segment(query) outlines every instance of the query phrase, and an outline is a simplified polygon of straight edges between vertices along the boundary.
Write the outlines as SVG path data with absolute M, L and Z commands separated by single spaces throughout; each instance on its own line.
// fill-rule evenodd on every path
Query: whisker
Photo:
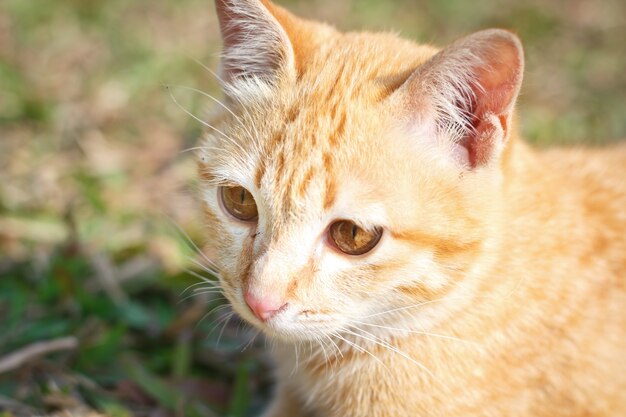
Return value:
M 212 95 L 206 92 L 193 87 L 186 86 L 180 85 L 169 85 L 169 87 L 182 89 L 194 92 L 202 95 L 208 98 L 226 110 L 234 117 L 243 125 L 242 120 L 227 106 L 223 102 Z
M 260 330 L 256 330 L 254 334 L 241 350 L 241 352 L 244 352 L 254 341 L 260 333 Z
M 293 376 L 297 373 L 297 371 L 299 368 L 299 360 L 298 343 L 294 343 L 293 345 L 295 354 L 296 364 L 295 368 L 293 368 L 290 375 Z
M 184 290 L 178 295 L 182 297 L 185 293 L 191 290 L 191 289 L 200 285 L 204 285 L 208 284 L 208 283 L 204 281 L 201 281 L 191 284 L 184 289 Z M 190 272 L 188 271 L 187 271 L 185 272 Z
M 351 320 L 351 323 L 361 324 L 367 326 L 385 329 L 387 330 L 398 331 L 404 332 L 412 334 L 417 334 L 434 337 L 460 342 L 478 347 L 483 346 L 476 342 L 466 340 L 462 339 L 452 336 L 429 332 L 422 330 L 417 330 L 401 328 L 379 325 L 371 323 L 355 320 Z
M 221 286 L 217 285 L 208 285 L 204 283 L 200 283 L 207 285 L 203 287 L 198 287 L 193 289 L 192 292 L 198 294 L 196 293 L 200 293 L 206 290 L 212 290 L 210 291 L 218 290 L 214 292 L 218 292 L 223 293 Z
M 221 152 L 225 150 L 222 148 L 207 146 L 196 146 L 188 148 L 179 151 L 179 153 L 185 153 L 198 150 L 209 150 Z
M 237 119 L 239 123 L 244 129 L 251 139 L 258 138 L 258 133 L 257 128 L 255 124 L 247 124 L 222 102 L 217 99 L 217 103 L 222 106 L 228 111 Z M 210 68 L 200 61 L 192 57 L 187 57 L 189 58 L 213 76 L 223 87 L 229 84 L 223 79 L 215 72 Z M 248 119 L 253 119 L 249 111 L 247 106 L 243 103 L 239 97 L 235 96 L 229 96 L 229 98 L 236 101 L 239 105 L 238 109 L 242 111 Z M 256 141 L 254 145 L 258 145 Z M 251 127 L 253 131 L 250 130 Z
M 191 289 L 200 285 L 205 285 L 210 286 L 213 288 L 221 288 L 221 284 L 217 281 L 212 280 L 199 274 L 195 272 L 185 268 L 185 271 L 189 274 L 201 280 L 186 287 L 179 295 L 182 296 L 187 292 L 191 290 Z
M 481 296 L 468 295 L 466 296 L 462 296 L 444 297 L 437 299 L 424 301 L 419 303 L 407 306 L 400 307 L 389 310 L 368 315 L 362 317 L 366 319 L 369 318 L 397 312 L 403 311 L 415 308 L 434 303 L 439 302 L 460 299 L 474 298 L 478 298 Z
M 180 297 L 184 297 L 178 302 L 180 303 L 192 297 L 206 293 L 211 293 L 220 294 L 224 295 L 224 290 L 219 282 L 210 280 L 203 276 L 191 270 L 186 270 L 189 274 L 196 277 L 201 281 L 190 285 L 186 289 L 181 292 Z M 191 290 L 192 294 L 185 297 L 182 295 Z M 196 287 L 202 284 L 202 287 Z
M 245 151 L 239 143 L 219 129 L 215 127 L 209 123 L 201 119 L 197 116 L 182 106 L 178 101 L 167 84 L 165 87 L 167 89 L 172 100 L 176 105 L 178 107 L 186 114 L 206 127 L 211 129 L 216 132 L 220 134 L 225 138 L 229 140 L 232 144 L 238 147 L 241 152 L 245 153 Z
M 338 353 L 343 359 L 343 353 L 339 347 L 334 341 L 331 336 L 327 335 L 325 335 L 325 336 L 338 352 Z M 335 358 L 338 359 L 337 356 L 337 354 L 335 354 Z
M 192 60 L 213 76 L 223 87 L 229 84 L 214 71 L 210 68 L 200 61 L 192 57 L 188 58 Z M 232 99 L 236 100 L 237 102 L 246 113 L 247 114 L 249 114 L 246 108 L 246 107 L 239 97 L 234 96 L 228 96 Z
M 190 245 L 192 249 L 196 251 L 203 259 L 211 265 L 215 265 L 213 261 L 207 257 L 207 255 L 202 251 L 200 249 L 187 233 L 183 229 L 174 219 L 169 216 L 167 216 L 169 220 L 175 227 L 178 231 L 185 239 L 188 245 Z M 220 274 L 214 273 L 215 276 Z M 200 266 L 205 267 L 201 263 Z M 212 273 L 214 271 L 206 271 Z
M 315 338 L 316 343 L 319 345 L 322 350 L 324 357 L 324 368 L 329 362 L 329 357 L 325 348 L 324 345 L 319 338 Z M 335 372 L 332 370 L 331 368 L 331 372 Z
M 346 329 L 344 331 L 354 336 L 364 338 L 362 339 L 368 340 L 380 346 L 384 347 L 393 352 L 403 357 L 423 370 L 430 376 L 434 379 L 438 380 L 434 375 L 428 368 L 405 353 L 400 350 L 396 347 L 391 345 L 385 341 L 366 331 L 362 329 L 354 327 L 357 331 L 370 335 L 372 337 L 368 337 L 362 334 L 350 331 Z
M 215 307 L 208 312 L 200 319 L 196 325 L 196 328 L 198 328 L 203 321 L 212 314 L 220 310 L 221 309 L 230 307 L 230 305 L 228 304 L 222 304 Z
M 389 369 L 381 360 L 368 350 L 365 348 L 359 345 L 355 342 L 353 342 L 342 336 L 338 333 L 335 333 L 334 336 L 351 346 L 358 351 L 362 353 L 365 353 L 371 357 L 386 369 L 389 370 Z M 347 329 L 342 329 L 343 332 Z
M 228 318 L 224 320 L 223 321 L 222 327 L 218 335 L 218 337 L 216 341 L 216 346 L 220 345 L 219 344 L 224 331 L 231 319 L 235 316 L 235 312 L 233 311 L 231 311 L 226 317 Z
M 331 366 L 331 378 L 334 377 L 335 373 L 335 369 L 338 365 L 340 356 L 342 359 L 343 357 L 343 353 L 339 347 L 335 342 L 330 335 L 325 334 L 324 337 L 328 340 L 330 345 L 332 348 L 332 352 L 334 359 Z
M 239 124 L 244 130 L 247 135 L 251 138 L 255 138 L 254 137 L 248 127 L 240 117 L 236 114 L 227 106 L 221 101 L 207 92 L 191 87 L 179 85 L 172 85 L 171 87 L 183 89 L 197 93 L 202 95 L 210 99 L 219 105 L 226 110 L 236 119 Z M 245 106 L 242 107 L 245 108 Z
M 207 289 L 201 289 L 200 291 L 196 291 L 192 294 L 191 294 L 186 298 L 191 298 L 199 296 L 206 294 L 219 294 L 224 295 L 223 291 L 219 289 L 209 288 Z M 226 297 L 220 297 L 216 299 L 226 299 Z
M 221 294 L 223 295 L 224 294 L 220 291 L 219 293 L 217 292 L 207 292 L 197 293 L 191 294 L 181 299 L 178 303 L 178 304 L 182 303 L 187 300 L 192 298 L 201 296 L 205 294 Z M 215 297 L 207 301 L 212 301 L 227 300 L 226 298 L 222 296 L 223 297 Z
M 221 287 L 221 283 L 217 280 L 211 279 L 208 277 L 206 277 L 195 271 L 187 269 L 185 269 L 187 273 L 201 280 L 197 284 L 202 284 L 211 285 L 215 287 Z M 206 272 L 213 274 L 215 271 L 212 270 L 207 268 L 205 271 Z M 201 264 L 196 264 L 199 266 L 204 266 Z
M 199 267 L 206 272 L 207 272 L 217 277 L 221 276 L 220 275 L 218 271 L 214 269 L 209 265 L 210 266 L 205 265 L 196 259 L 192 258 L 188 259 L 194 264 Z
M 201 258 L 193 257 L 188 256 L 188 260 L 205 270 L 213 275 L 218 276 L 219 274 L 219 268 L 215 262 L 202 253 L 200 253 Z M 202 261 L 208 262 L 206 266 Z
M 227 84 L 226 83 L 219 75 L 210 68 L 208 67 L 203 63 L 197 59 L 190 56 L 187 57 L 190 59 L 200 66 L 208 72 L 215 78 L 223 85 Z

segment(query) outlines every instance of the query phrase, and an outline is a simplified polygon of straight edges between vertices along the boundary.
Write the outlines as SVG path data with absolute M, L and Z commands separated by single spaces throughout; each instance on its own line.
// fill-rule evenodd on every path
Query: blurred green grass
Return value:
M 186 288 L 199 280 L 187 271 L 209 275 L 194 264 L 203 260 L 176 227 L 181 227 L 194 242 L 202 242 L 201 220 L 195 197 L 195 166 L 189 151 L 201 135 L 201 126 L 175 105 L 163 85 L 181 85 L 216 93 L 217 82 L 197 61 L 216 69 L 220 42 L 211 0 L 109 0 L 5 0 L 0 3 L 0 360 L 34 343 L 69 336 L 79 339 L 78 349 L 55 352 L 30 360 L 16 369 L 0 373 L 0 416 L 29 415 L 72 410 L 80 415 L 94 409 L 112 416 L 141 415 L 235 416 L 254 415 L 267 399 L 270 387 L 268 365 L 257 340 L 244 350 L 249 337 L 235 318 L 226 323 L 228 311 L 213 293 L 188 298 Z M 609 143 L 626 137 L 624 57 L 626 3 L 619 1 L 519 1 L 406 0 L 386 1 L 286 0 L 280 3 L 303 16 L 325 20 L 345 29 L 391 30 L 420 41 L 443 45 L 470 32 L 488 27 L 506 27 L 518 33 L 526 46 L 526 77 L 519 107 L 523 131 L 528 140 L 540 146 Z M 189 111 L 199 115 L 212 103 L 188 90 L 172 87 L 171 91 Z

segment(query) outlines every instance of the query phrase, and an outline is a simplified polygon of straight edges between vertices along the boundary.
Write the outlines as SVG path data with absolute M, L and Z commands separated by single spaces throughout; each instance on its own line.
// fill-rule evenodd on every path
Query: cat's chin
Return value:
M 313 341 L 323 338 L 326 333 L 322 331 L 308 330 L 284 328 L 275 328 L 267 326 L 261 330 L 266 337 L 283 342 L 290 343 L 295 343 Z

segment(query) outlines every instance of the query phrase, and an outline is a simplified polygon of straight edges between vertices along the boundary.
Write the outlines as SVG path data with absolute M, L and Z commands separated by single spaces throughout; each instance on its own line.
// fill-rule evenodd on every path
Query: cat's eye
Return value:
M 257 219 L 258 215 L 257 205 L 251 193 L 241 186 L 226 186 L 221 188 L 221 198 L 223 205 L 227 212 L 236 218 L 243 221 L 253 221 Z
M 367 253 L 375 247 L 379 241 L 382 235 L 382 228 L 376 228 L 370 231 L 364 229 L 353 222 L 348 220 L 339 220 L 331 224 L 328 232 L 330 240 L 340 251 L 350 255 L 361 255 Z

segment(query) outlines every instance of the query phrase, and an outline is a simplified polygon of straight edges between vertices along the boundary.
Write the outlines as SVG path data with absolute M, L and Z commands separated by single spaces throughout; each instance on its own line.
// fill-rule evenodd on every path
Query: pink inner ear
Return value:
M 510 133 L 510 119 L 523 76 L 523 52 L 519 39 L 508 31 L 491 29 L 475 33 L 459 40 L 434 56 L 412 74 L 394 96 L 399 98 L 398 104 L 407 115 L 407 119 L 419 126 L 431 125 L 435 134 L 441 133 L 451 146 L 446 147 L 446 157 L 462 167 L 472 169 L 487 164 L 502 151 Z
M 473 168 L 487 163 L 499 150 L 498 142 L 506 140 L 509 134 L 508 119 L 512 112 L 515 100 L 520 87 L 523 69 L 522 57 L 520 48 L 512 35 L 504 37 L 494 36 L 489 40 L 489 45 L 482 47 L 480 51 L 483 64 L 476 72 L 475 84 L 471 86 L 475 96 L 471 104 L 471 124 L 473 128 L 472 132 L 461 140 L 460 144 L 467 149 L 469 165 Z
M 486 164 L 493 156 L 496 151 L 499 137 L 499 131 L 506 138 L 507 126 L 507 116 L 493 116 L 493 113 L 485 113 L 485 115 L 491 114 L 491 117 L 477 120 L 474 124 L 472 133 L 461 140 L 460 145 L 466 149 L 466 159 L 472 169 L 473 168 Z
M 472 88 L 476 96 L 476 107 L 474 111 L 475 117 L 480 118 L 486 114 L 492 113 L 496 115 L 500 115 L 511 111 L 522 78 L 522 66 L 518 46 L 509 39 L 494 39 L 484 54 L 483 61 L 485 65 L 477 70 L 476 84 Z

